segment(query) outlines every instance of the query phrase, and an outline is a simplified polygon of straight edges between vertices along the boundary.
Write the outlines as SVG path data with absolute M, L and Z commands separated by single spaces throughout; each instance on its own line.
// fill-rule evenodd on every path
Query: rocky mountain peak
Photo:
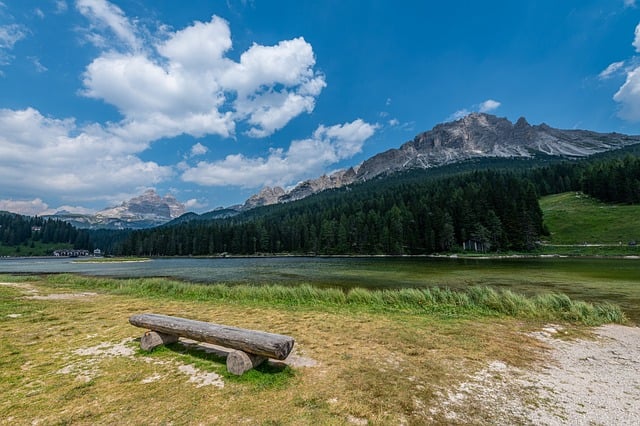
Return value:
M 380 175 L 384 175 L 414 168 L 429 168 L 481 157 L 533 157 L 539 155 L 547 155 L 568 158 L 578 158 L 640 142 L 640 136 L 629 136 L 616 133 L 605 134 L 583 130 L 564 130 L 552 128 L 546 124 L 532 125 L 524 117 L 520 117 L 514 124 L 506 118 L 484 113 L 472 113 L 457 120 L 435 125 L 431 130 L 420 133 L 397 149 L 392 149 L 378 154 L 364 161 L 359 167 L 340 171 L 302 182 L 288 192 L 274 194 L 270 188 L 266 188 L 245 203 L 245 209 L 259 201 L 259 205 L 263 205 L 297 200 L 327 189 L 336 188 L 356 182 L 368 180 Z
M 458 120 L 436 125 L 432 130 L 421 133 L 398 149 L 392 149 L 377 155 L 365 161 L 359 169 L 356 180 L 366 180 L 379 175 L 396 172 L 404 169 L 433 167 L 479 157 L 530 157 L 541 154 L 571 158 L 581 157 L 640 142 L 640 137 L 599 133 L 581 130 L 565 130 L 555 129 L 545 124 L 531 126 L 523 116 L 514 124 L 507 119 L 484 113 L 472 113 Z
M 180 216 L 186 212 L 185 206 L 181 203 L 172 195 L 166 195 L 162 198 L 154 189 L 149 189 L 142 194 L 122 203 L 120 206 L 109 208 L 99 211 L 95 216 L 113 218 L 133 217 L 148 218 L 154 218 L 170 220 Z
M 276 204 L 281 196 L 285 195 L 285 190 L 282 188 L 277 186 L 272 188 L 273 187 L 266 186 L 258 193 L 253 195 L 248 199 L 247 199 L 240 209 L 244 210 L 251 209 L 257 207 L 274 204 Z

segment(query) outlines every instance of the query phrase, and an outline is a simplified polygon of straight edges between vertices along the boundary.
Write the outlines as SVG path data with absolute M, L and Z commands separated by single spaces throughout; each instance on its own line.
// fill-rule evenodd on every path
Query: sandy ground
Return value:
M 521 370 L 498 361 L 494 361 L 456 388 L 442 393 L 440 403 L 431 410 L 432 414 L 443 414 L 453 422 L 460 423 L 479 420 L 465 417 L 465 407 L 471 404 L 484 407 L 482 411 L 492 413 L 488 423 L 500 424 L 571 425 L 640 425 L 640 328 L 608 325 L 594 329 L 594 339 L 567 341 L 555 337 L 562 330 L 556 326 L 549 326 L 533 335 L 550 346 L 549 360 L 542 367 L 533 371 Z

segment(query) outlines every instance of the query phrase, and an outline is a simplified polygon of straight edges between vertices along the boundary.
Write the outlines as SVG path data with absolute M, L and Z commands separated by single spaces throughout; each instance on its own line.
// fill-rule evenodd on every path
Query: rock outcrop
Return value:
M 562 130 L 552 128 L 545 124 L 531 126 L 523 116 L 514 125 L 508 119 L 482 113 L 474 113 L 455 121 L 437 125 L 431 130 L 420 134 L 397 149 L 392 149 L 374 156 L 364 162 L 359 169 L 356 180 L 366 180 L 382 174 L 387 174 L 411 168 L 428 168 L 480 157 L 531 157 L 542 154 L 570 158 L 583 157 L 633 144 L 640 143 L 640 136 L 629 136 L 616 133 L 600 133 L 582 130 Z

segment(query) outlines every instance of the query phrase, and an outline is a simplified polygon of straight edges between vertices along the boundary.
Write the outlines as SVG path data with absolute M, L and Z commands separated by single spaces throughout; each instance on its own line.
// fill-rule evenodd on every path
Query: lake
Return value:
M 167 277 L 202 283 L 284 284 L 291 285 L 306 283 L 322 287 L 358 287 L 371 288 L 424 287 L 439 286 L 459 289 L 472 285 L 482 285 L 508 289 L 530 295 L 545 292 L 562 292 L 573 298 L 594 302 L 610 301 L 619 304 L 632 320 L 640 323 L 640 259 L 588 258 L 518 258 L 496 259 L 414 258 L 351 258 L 285 257 L 257 258 L 160 258 L 142 262 L 112 262 L 91 263 L 82 259 L 56 258 L 0 258 L 0 273 L 73 273 L 97 276 L 128 277 Z

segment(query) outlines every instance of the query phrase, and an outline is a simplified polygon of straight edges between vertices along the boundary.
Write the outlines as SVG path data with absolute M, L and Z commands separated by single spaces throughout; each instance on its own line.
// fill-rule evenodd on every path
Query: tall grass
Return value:
M 48 275 L 47 280 L 51 285 L 87 289 L 100 289 L 117 293 L 150 298 L 171 298 L 187 300 L 242 304 L 258 304 L 291 307 L 323 307 L 388 312 L 428 313 L 461 316 L 508 316 L 534 319 L 567 321 L 589 325 L 598 325 L 606 323 L 625 323 L 626 318 L 619 306 L 609 303 L 595 304 L 572 300 L 564 294 L 551 293 L 529 297 L 506 290 L 498 290 L 483 286 L 473 286 L 463 290 L 436 287 L 375 290 L 356 288 L 345 290 L 333 288 L 320 288 L 305 284 L 297 286 L 267 285 L 258 286 L 217 284 L 211 285 L 188 283 L 162 278 L 119 279 L 84 277 L 70 274 Z

